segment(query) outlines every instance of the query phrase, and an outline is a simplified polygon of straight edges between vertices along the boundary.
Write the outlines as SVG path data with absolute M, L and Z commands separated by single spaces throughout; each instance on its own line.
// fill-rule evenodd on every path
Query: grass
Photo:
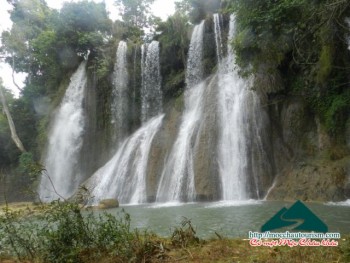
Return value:
M 157 237 L 152 237 L 152 244 L 155 248 L 152 255 L 146 255 L 138 259 L 141 261 L 129 261 L 132 262 L 179 262 L 210 263 L 215 262 L 221 263 L 242 262 L 276 263 L 281 262 L 285 263 L 342 262 L 350 262 L 344 256 L 342 250 L 338 247 L 328 248 L 314 247 L 296 247 L 292 248 L 286 247 L 271 248 L 265 247 L 251 247 L 248 240 L 231 239 L 213 240 L 202 241 L 198 244 L 193 244 L 185 248 L 173 246 L 170 239 L 164 239 Z M 80 257 L 82 262 L 91 263 L 96 262 L 105 263 L 128 262 L 116 255 L 102 255 L 97 258 L 93 250 L 83 252 Z M 38 262 L 25 260 L 21 261 L 16 261 L 12 258 L 0 259 L 0 263 L 29 262 Z

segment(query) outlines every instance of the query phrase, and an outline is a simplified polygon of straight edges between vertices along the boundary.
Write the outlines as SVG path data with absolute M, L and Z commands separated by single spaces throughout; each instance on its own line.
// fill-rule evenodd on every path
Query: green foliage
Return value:
M 337 132 L 342 131 L 345 125 L 345 124 L 347 117 L 348 109 L 349 111 L 350 100 L 349 91 L 347 95 L 341 94 L 334 96 L 331 100 L 329 107 L 326 108 L 326 111 L 324 115 L 325 117 L 325 124 L 327 129 L 333 134 L 337 134 Z
M 53 85 L 56 85 L 67 67 L 72 68 L 76 67 L 78 63 L 77 54 L 85 54 L 89 49 L 93 57 L 98 53 L 98 49 L 111 32 L 111 22 L 108 17 L 104 3 L 96 3 L 89 1 L 82 1 L 75 3 L 65 3 L 59 13 L 48 8 L 44 1 L 37 0 L 33 1 L 25 0 L 19 0 L 15 2 L 13 11 L 11 11 L 11 18 L 14 23 L 10 31 L 4 32 L 2 36 L 4 47 L 3 51 L 8 58 L 6 59 L 8 63 L 13 64 L 15 70 L 29 73 L 30 78 L 35 78 L 39 81 L 41 85 L 48 86 L 46 82 L 51 79 L 55 79 Z
M 177 72 L 171 72 L 170 75 L 168 75 L 166 79 L 167 81 L 164 86 L 165 92 L 167 97 L 174 98 L 172 97 L 180 96 L 184 90 L 185 86 L 185 70 L 181 70 Z
M 55 46 L 56 40 L 57 42 L 57 37 L 56 32 L 51 29 L 49 29 L 40 33 L 37 38 L 32 41 L 33 51 L 34 56 L 41 62 L 41 67 L 43 68 L 48 67 L 52 64 L 56 64 L 55 60 L 57 59 L 56 57 L 51 55 L 56 53 Z
M 112 61 L 111 62 L 110 57 L 105 57 L 103 58 L 98 60 L 97 62 L 97 66 L 96 73 L 98 78 L 103 78 L 110 74 Z
M 316 79 L 318 83 L 324 83 L 327 79 L 332 70 L 332 66 L 333 52 L 332 47 L 329 45 L 325 45 L 327 46 L 323 46 L 321 52 L 318 64 L 319 65 L 319 69 L 317 73 Z
M 152 3 L 153 5 L 154 0 L 115 0 L 117 6 L 119 7 L 120 13 L 124 22 L 130 27 L 132 28 L 136 28 L 140 29 L 144 27 L 148 27 L 152 26 L 152 17 L 150 13 L 150 7 Z
M 256 1 L 249 1 L 236 1 L 233 7 L 237 16 L 236 20 L 238 24 L 238 36 L 235 40 L 234 47 L 238 55 L 238 63 L 242 67 L 248 69 L 252 65 L 254 71 L 258 71 L 261 63 L 267 64 L 272 68 L 279 66 L 285 57 L 285 54 L 292 50 L 294 34 L 299 22 L 303 17 L 303 15 L 308 15 L 309 10 L 305 9 L 307 1 L 303 0 L 284 0 L 274 1 L 270 0 Z
M 28 218 L 24 218 L 25 214 L 18 212 L 12 212 L 6 208 L 4 215 L 0 216 L 0 245 L 1 249 L 0 256 L 5 256 L 16 257 L 21 260 L 29 260 L 37 262 L 55 262 L 59 263 L 72 262 L 76 263 L 83 262 L 97 262 L 101 259 L 108 257 L 113 259 L 113 262 L 150 262 L 150 258 L 155 253 L 157 246 L 157 242 L 151 235 L 146 232 L 141 235 L 136 229 L 135 231 L 130 228 L 130 216 L 123 212 L 116 217 L 106 213 L 99 215 L 87 212 L 82 212 L 76 203 L 64 203 L 57 201 L 46 206 L 39 208 L 37 214 Z
M 80 32 L 93 32 L 98 30 L 102 32 L 109 30 L 109 21 L 106 9 L 105 3 L 96 3 L 92 1 L 83 0 L 79 2 L 65 2 L 60 12 L 60 19 L 61 25 L 58 25 L 60 30 L 66 28 L 66 30 L 74 30 Z
M 22 153 L 19 158 L 19 168 L 18 166 L 20 173 L 21 173 L 26 176 L 29 176 L 33 181 L 37 179 L 41 174 L 43 170 L 43 166 L 39 164 L 36 162 L 35 161 L 33 157 L 33 154 L 29 152 L 24 152 L 26 153 Z
M 204 1 L 200 0 L 181 0 L 183 1 L 175 2 L 177 12 L 185 15 L 189 17 L 190 21 L 194 24 L 198 23 L 209 15 L 215 13 L 217 13 L 220 7 L 221 0 L 208 0 Z
M 19 151 L 13 142 L 11 138 L 11 134 L 7 119 L 5 113 L 4 113 L 2 108 L 2 104 L 0 102 L 0 169 L 8 168 L 13 164 L 17 162 Z M 5 89 L 3 89 L 5 94 L 4 94 L 9 105 L 11 106 L 14 99 L 11 93 L 10 93 Z M 0 78 L 0 85 L 2 85 L 1 80 Z
M 329 132 L 335 136 L 343 129 L 342 121 L 349 109 L 348 96 L 345 90 L 350 72 L 349 67 L 348 44 L 344 36 L 349 33 L 348 26 L 344 21 L 350 14 L 350 2 L 325 0 L 317 1 L 293 0 L 265 0 L 259 1 L 247 0 L 223 1 L 226 12 L 235 12 L 237 24 L 237 36 L 233 42 L 233 46 L 237 54 L 237 63 L 243 70 L 243 74 L 266 74 L 273 71 L 276 76 L 281 76 L 285 85 L 284 95 L 292 95 L 303 96 L 313 111 L 318 115 Z
M 59 18 L 55 27 L 58 33 L 62 38 L 58 44 L 62 44 L 70 47 L 77 53 L 87 54 L 86 53 L 88 49 L 94 54 L 97 52 L 98 48 L 103 42 L 104 36 L 110 34 L 111 30 L 111 23 L 108 17 L 104 3 L 97 3 L 90 1 L 81 1 L 76 3 L 72 2 L 66 2 L 61 9 Z
M 189 43 L 188 30 L 189 30 L 188 17 L 177 11 L 173 16 L 171 16 L 164 22 L 160 22 L 156 30 L 157 32 L 161 32 L 157 39 L 160 43 L 161 47 L 161 55 L 160 53 L 162 75 L 164 79 L 164 89 L 166 98 L 170 98 L 179 95 L 182 91 L 185 85 L 184 84 L 185 74 L 184 76 L 186 61 L 186 55 Z
M 47 29 L 49 24 L 48 21 L 48 17 L 52 14 L 44 1 L 38 0 L 19 0 L 14 2 L 14 8 L 11 12 L 11 19 L 13 22 L 12 28 L 9 32 L 5 31 L 2 35 L 2 41 L 5 53 L 4 56 L 12 55 L 5 60 L 10 64 L 13 64 L 12 57 L 15 60 L 14 67 L 16 71 L 29 72 L 36 73 L 38 70 L 38 61 L 32 53 L 33 50 L 32 41 L 38 37 L 42 31 Z
M 340 249 L 341 250 L 343 254 L 343 258 L 341 258 L 345 261 L 343 262 L 349 262 L 350 260 L 350 237 L 348 236 L 347 236 L 342 240 L 345 242 L 341 242 Z
M 32 138 L 36 138 L 37 130 L 37 118 L 34 107 L 32 103 L 32 100 L 25 97 L 20 98 L 15 100 L 9 105 L 12 117 L 16 125 L 17 133 L 23 144 L 25 148 L 29 151 L 36 148 L 36 141 Z
M 44 126 L 39 127 L 42 119 L 50 111 L 40 112 L 36 109 L 37 102 L 44 99 L 55 102 L 61 99 L 60 83 L 69 77 L 74 69 L 78 66 L 80 60 L 79 56 L 85 55 L 89 49 L 91 60 L 97 58 L 112 57 L 104 54 L 102 48 L 111 39 L 111 22 L 108 17 L 104 3 L 97 3 L 90 1 L 83 1 L 64 4 L 60 12 L 50 9 L 43 0 L 12 0 L 11 18 L 13 23 L 11 30 L 3 32 L 1 54 L 14 70 L 28 73 L 26 85 L 21 97 L 11 101 L 9 107 L 18 131 L 18 134 L 26 148 L 32 153 L 34 159 L 39 159 L 39 153 L 42 149 L 43 144 L 38 146 L 36 138 L 41 134 L 45 136 L 43 130 Z M 8 142 L 1 145 L 6 146 L 9 157 L 0 159 L 7 164 L 15 165 L 18 159 L 18 151 L 16 158 L 12 157 L 12 150 L 7 146 Z M 107 72 L 106 67 L 110 65 L 102 61 L 99 65 L 99 76 L 106 77 Z M 3 132 L 0 136 L 0 140 L 4 139 L 9 136 Z M 5 153 L 0 147 L 0 154 Z
M 176 228 L 173 232 L 171 239 L 172 244 L 175 246 L 185 248 L 189 246 L 190 245 L 197 244 L 199 243 L 199 239 L 196 235 L 196 231 L 194 229 L 192 225 L 191 220 L 184 218 L 181 223 L 181 226 Z

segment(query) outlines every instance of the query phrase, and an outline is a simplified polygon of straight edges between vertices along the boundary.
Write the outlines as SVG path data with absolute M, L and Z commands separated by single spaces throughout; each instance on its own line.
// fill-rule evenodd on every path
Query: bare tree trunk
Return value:
M 12 80 L 13 84 L 17 87 L 18 90 L 23 91 L 23 89 L 19 87 L 20 86 L 16 83 L 14 74 L 15 72 L 14 66 L 15 62 L 15 59 L 13 55 L 12 57 Z
M 7 106 L 6 100 L 3 92 L 3 88 L 0 84 L 0 99 L 3 107 L 3 111 L 5 112 L 7 118 L 11 133 L 11 137 L 14 142 L 19 150 L 23 153 L 26 152 L 26 151 L 20 139 L 17 134 L 15 126 L 11 115 L 9 110 Z

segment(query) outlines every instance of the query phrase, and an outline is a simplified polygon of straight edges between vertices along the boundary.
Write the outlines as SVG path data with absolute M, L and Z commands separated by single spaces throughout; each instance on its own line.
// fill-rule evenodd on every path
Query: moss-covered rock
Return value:
M 99 202 L 98 207 L 100 209 L 108 209 L 115 208 L 119 207 L 119 203 L 118 200 L 114 199 L 104 199 Z

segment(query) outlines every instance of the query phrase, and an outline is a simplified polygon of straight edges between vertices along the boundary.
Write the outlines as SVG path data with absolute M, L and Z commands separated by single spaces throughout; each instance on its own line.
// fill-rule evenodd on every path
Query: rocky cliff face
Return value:
M 217 144 L 217 101 L 216 96 L 218 87 L 217 84 L 217 75 L 211 77 L 207 80 L 205 100 L 204 104 L 205 112 L 201 124 L 197 141 L 193 141 L 192 144 L 195 149 L 194 164 L 195 184 L 197 195 L 196 200 L 218 200 L 220 197 L 220 183 L 218 171 L 218 165 L 216 156 Z M 181 96 L 169 103 L 164 121 L 161 129 L 156 136 L 153 142 L 148 163 L 147 180 L 148 201 L 154 201 L 159 181 L 164 167 L 165 161 L 175 141 L 181 120 L 184 105 L 183 96 Z
M 209 82 L 204 95 L 205 100 L 204 105 L 205 112 L 199 129 L 199 134 L 196 142 L 194 142 L 195 151 L 194 162 L 195 185 L 197 197 L 195 198 L 200 201 L 217 200 L 221 198 L 221 192 L 220 190 L 221 184 L 219 176 L 219 167 L 217 155 L 218 135 L 218 113 L 217 96 L 219 87 L 218 86 L 218 75 L 214 75 L 213 77 L 207 80 Z
M 276 170 L 275 181 L 266 199 L 273 200 L 294 200 L 296 199 L 314 201 L 339 201 L 350 198 L 349 182 L 350 176 L 350 160 L 348 138 L 349 138 L 348 131 L 345 133 L 343 138 L 331 138 L 325 131 L 317 117 L 308 109 L 301 98 L 291 98 L 276 105 L 270 106 L 270 114 L 272 121 L 272 137 L 274 152 L 274 162 L 276 166 Z
M 342 144 L 329 137 L 317 118 L 307 107 L 301 98 L 290 98 L 279 102 L 270 104 L 266 102 L 269 108 L 267 124 L 271 127 L 264 127 L 269 130 L 269 135 L 265 140 L 264 146 L 266 155 L 263 159 L 268 169 L 260 169 L 260 177 L 259 188 L 263 199 L 265 195 L 268 200 L 294 200 L 298 199 L 308 201 L 339 201 L 350 198 L 350 185 L 349 124 Z M 195 184 L 198 201 L 209 200 L 219 200 L 221 196 L 219 172 L 219 166 L 216 153 L 218 136 L 217 115 L 217 74 L 207 80 L 208 84 L 205 99 L 205 111 L 197 142 L 193 142 L 196 152 L 194 160 Z M 154 200 L 159 180 L 163 167 L 165 158 L 170 151 L 175 139 L 181 118 L 181 113 L 183 109 L 183 99 L 181 95 L 169 105 L 161 131 L 157 134 L 152 146 L 147 175 L 147 184 L 150 202 Z M 251 165 L 258 165 L 260 157 L 256 155 L 257 151 L 251 147 Z M 250 169 L 259 169 L 259 167 L 253 167 Z
M 146 188 L 148 202 L 152 202 L 155 201 L 157 190 L 157 188 L 164 165 L 165 161 L 165 157 L 169 154 L 174 143 L 177 134 L 181 119 L 181 113 L 183 106 L 183 96 L 181 96 L 176 99 L 167 105 L 167 113 L 165 116 L 162 126 L 160 130 L 156 135 L 153 141 L 150 151 L 150 155 L 148 160 L 147 181 L 147 190 Z
M 318 118 L 309 108 L 301 97 L 277 95 L 283 88 L 283 83 L 280 76 L 273 76 L 265 72 L 259 72 L 256 77 L 255 88 L 261 91 L 262 105 L 256 110 L 266 112 L 263 116 L 262 125 L 259 131 L 250 131 L 249 151 L 247 188 L 252 193 L 250 198 L 276 200 L 293 200 L 338 201 L 350 198 L 350 116 L 348 119 L 345 133 L 338 138 L 331 138 L 327 133 Z M 206 26 L 205 41 L 205 51 L 206 75 L 210 75 L 206 81 L 207 82 L 204 99 L 204 111 L 197 139 L 191 143 L 195 150 L 193 163 L 195 178 L 196 199 L 200 201 L 218 200 L 222 198 L 221 184 L 217 152 L 219 131 L 218 118 L 218 74 L 211 72 L 216 71 L 213 32 L 211 26 Z M 108 92 L 111 87 L 100 90 L 98 81 L 91 79 L 90 88 L 92 93 L 86 98 L 86 104 L 89 114 L 89 131 L 85 139 L 94 145 L 84 145 L 83 161 L 86 173 L 90 174 L 111 157 L 108 149 L 114 148 L 108 145 Z M 155 136 L 151 146 L 147 169 L 146 183 L 147 201 L 155 201 L 158 184 L 168 156 L 176 139 L 184 109 L 184 99 L 183 94 L 176 98 L 168 99 L 165 109 L 165 116 L 161 128 Z M 263 150 L 254 148 L 255 140 L 260 140 Z M 251 174 L 257 174 L 259 178 L 257 185 L 252 178 Z M 257 136 L 262 131 L 268 135 L 261 138 Z M 249 118 L 256 118 L 259 114 L 253 115 Z

